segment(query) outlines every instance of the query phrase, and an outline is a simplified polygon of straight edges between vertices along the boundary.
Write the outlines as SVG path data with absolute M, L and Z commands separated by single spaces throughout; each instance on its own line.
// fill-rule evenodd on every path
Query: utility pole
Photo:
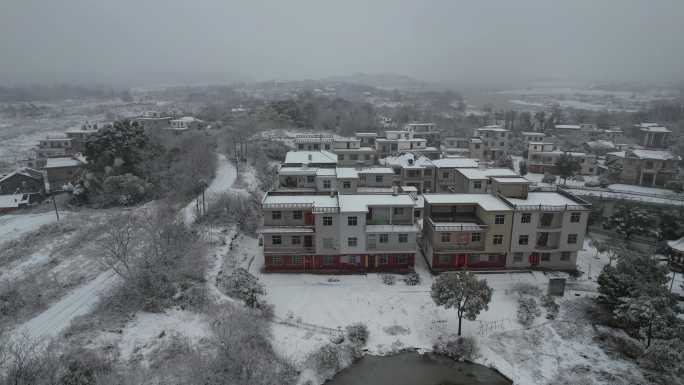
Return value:
M 55 199 L 55 196 L 53 192 L 52 197 L 53 206 L 54 208 L 56 217 L 58 222 L 60 221 L 59 215 Z

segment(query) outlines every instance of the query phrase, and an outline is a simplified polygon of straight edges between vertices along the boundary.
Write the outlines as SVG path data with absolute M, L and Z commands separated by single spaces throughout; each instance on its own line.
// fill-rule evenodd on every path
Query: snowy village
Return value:
M 159 6 L 102 2 L 85 10 L 70 0 L 48 12 L 57 20 L 99 20 L 91 35 L 48 19 L 32 4 L 10 0 L 5 16 L 0 11 L 0 48 L 8 54 L 8 68 L 0 68 L 0 385 L 223 385 L 684 385 L 684 77 L 677 57 L 684 47 L 659 35 L 679 35 L 684 7 L 636 2 L 631 12 L 618 3 L 595 10 L 616 31 L 585 24 L 587 12 L 562 2 L 542 7 L 533 0 L 522 0 L 514 9 L 500 1 L 496 13 L 484 5 L 417 4 L 247 4 L 156 2 Z M 524 69 L 513 63 L 561 41 L 564 48 Z M 646 71 L 625 45 L 657 56 L 659 65 Z M 540 20 L 531 14 L 557 19 L 567 28 L 539 31 Z M 18 49 L 20 39 L 55 55 L 50 59 Z M 601 58 L 609 43 L 620 63 Z M 631 21 L 660 20 L 641 27 L 637 37 Z M 137 24 L 134 37 L 119 21 Z M 367 38 L 384 51 L 359 46 Z M 512 16 L 521 25 L 503 32 Z M 283 23 L 305 16 L 312 24 Z M 591 67 L 576 61 L 591 53 Z M 620 20 L 607 16 L 617 9 L 624 11 Z M 112 60 L 111 49 L 130 61 Z M 514 41 L 518 54 L 500 44 Z

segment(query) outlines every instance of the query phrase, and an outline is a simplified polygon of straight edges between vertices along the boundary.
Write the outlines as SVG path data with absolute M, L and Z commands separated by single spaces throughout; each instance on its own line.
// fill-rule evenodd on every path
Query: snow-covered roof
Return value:
M 347 167 L 337 167 L 336 170 L 337 177 L 343 179 L 351 178 L 355 179 L 358 178 L 358 173 L 356 169 L 355 168 Z
M 380 163 L 389 166 L 394 166 L 406 168 L 409 167 L 420 168 L 425 167 L 432 166 L 432 162 L 426 157 L 422 156 L 417 157 L 409 153 L 405 153 L 397 156 L 390 156 L 380 160 Z
M 522 135 L 525 136 L 545 136 L 545 133 L 541 132 L 522 132 Z
M 73 167 L 80 167 L 83 163 L 79 160 L 74 158 L 68 157 L 59 157 L 57 158 L 47 158 L 46 164 L 43 168 L 52 168 Z
M 189 116 L 185 116 L 177 119 L 173 119 L 173 121 L 193 122 L 201 122 L 203 121 L 194 117 Z
M 486 169 L 466 168 L 460 169 L 459 167 L 458 172 L 468 179 L 487 179 L 490 177 L 497 177 L 495 176 L 504 177 L 508 176 L 515 177 L 520 175 L 512 170 L 505 168 L 492 168 Z
M 320 163 L 326 163 L 337 164 L 337 155 L 331 152 L 327 151 L 289 151 L 286 155 L 285 162 L 283 163 L 290 164 Z
M 342 212 L 367 212 L 369 206 L 415 206 L 415 201 L 407 194 L 390 195 L 370 194 L 358 195 L 339 195 L 338 198 L 340 210 Z
M 298 167 L 281 167 L 277 174 L 282 175 L 316 175 L 318 168 Z
M 477 129 L 477 131 L 487 131 L 504 132 L 508 132 L 510 131 L 504 128 L 500 125 L 489 125 Z
M 394 191 L 392 187 L 358 187 L 356 192 L 359 194 L 390 194 Z
M 448 158 L 444 158 L 432 160 L 432 164 L 439 168 L 474 168 L 479 167 L 479 159 L 463 158 L 450 157 Z
M 355 136 L 360 137 L 377 137 L 378 135 L 377 133 L 365 132 L 357 132 L 356 131 Z
M 20 175 L 28 177 L 37 180 L 42 179 L 42 175 L 40 171 L 36 170 L 27 167 L 25 168 L 18 169 L 2 176 L 0 176 L 0 182 L 4 181 L 10 178 L 15 175 Z
M 498 183 L 503 184 L 516 183 L 523 183 L 527 184 L 531 183 L 528 179 L 521 177 L 491 177 L 491 179 Z
M 0 195 L 0 208 L 18 208 L 20 205 L 28 203 L 28 197 L 25 198 L 23 194 L 11 194 L 9 195 Z
M 326 195 L 277 195 L 267 194 L 262 201 L 262 206 L 265 208 L 285 208 L 289 206 L 306 206 L 322 208 L 334 208 L 338 207 L 337 197 Z
M 671 152 L 663 150 L 656 150 L 634 149 L 635 150 L 613 152 L 607 153 L 610 155 L 621 158 L 632 155 L 638 158 L 642 159 L 663 160 L 668 160 L 675 159 L 679 158 L 671 153 Z
M 587 146 L 592 149 L 613 149 L 615 148 L 615 144 L 611 141 L 605 140 L 598 140 L 594 141 L 591 141 L 586 143 Z
M 476 204 L 488 211 L 510 211 L 513 210 L 500 199 L 492 195 L 486 194 L 423 194 L 425 201 L 430 204 Z
M 569 197 L 556 192 L 529 192 L 527 198 L 528 199 L 514 198 L 504 198 L 510 203 L 516 206 L 578 206 L 585 205 L 584 202 L 572 199 Z
M 676 240 L 666 242 L 671 249 L 684 253 L 684 237 L 681 238 Z
M 419 230 L 416 225 L 366 225 L 366 233 L 417 233 Z
M 634 125 L 642 128 L 646 128 L 650 127 L 659 126 L 659 124 L 658 123 L 648 122 L 644 122 Z
M 482 143 L 482 139 L 475 137 L 476 138 L 471 138 L 470 141 L 472 143 Z
M 663 126 L 649 126 L 647 127 L 642 127 L 640 130 L 644 132 L 655 133 L 670 133 L 671 131 L 665 127 Z
M 357 169 L 358 174 L 394 174 L 394 173 L 393 169 L 386 167 L 369 167 L 365 168 Z
M 334 152 L 339 153 L 345 153 L 349 152 L 350 153 L 367 152 L 371 153 L 371 152 L 375 153 L 375 149 L 370 147 L 359 147 L 357 148 L 348 148 L 350 149 L 344 148 L 337 148 L 333 149 Z
M 569 124 L 561 124 L 559 125 L 555 125 L 555 128 L 558 129 L 562 129 L 577 130 L 581 129 L 581 125 Z

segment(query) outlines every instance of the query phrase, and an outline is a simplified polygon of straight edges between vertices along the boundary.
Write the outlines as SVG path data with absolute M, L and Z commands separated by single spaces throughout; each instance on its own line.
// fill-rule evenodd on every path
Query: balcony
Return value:
M 434 215 L 427 218 L 429 224 L 436 232 L 483 232 L 487 230 L 488 226 L 483 224 L 477 217 L 471 216 L 447 216 L 443 215 L 435 216 Z
M 390 220 L 387 218 L 381 218 L 375 219 L 371 218 L 366 220 L 366 224 L 369 225 L 389 225 L 387 226 L 396 225 L 414 225 L 413 220 L 412 218 L 408 219 L 392 219 L 390 224 Z
M 479 243 L 470 243 L 466 244 L 458 243 L 450 243 L 446 244 L 442 243 L 437 243 L 432 246 L 436 252 L 463 252 L 476 251 L 480 252 L 485 250 L 484 241 Z
M 273 245 L 269 246 L 264 246 L 264 253 L 283 254 L 306 254 L 315 253 L 315 246 L 311 245 L 311 246 L 303 246 L 298 247 L 290 245 L 286 245 L 282 246 L 278 245 Z
M 540 229 L 545 229 L 549 230 L 556 229 L 561 229 L 563 222 L 563 213 L 542 213 L 539 220 L 538 227 Z

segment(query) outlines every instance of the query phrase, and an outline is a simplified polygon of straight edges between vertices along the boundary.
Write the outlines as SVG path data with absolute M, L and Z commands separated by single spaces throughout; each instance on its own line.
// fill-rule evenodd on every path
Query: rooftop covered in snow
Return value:
M 494 195 L 486 194 L 462 194 L 423 194 L 426 203 L 433 205 L 447 205 L 470 204 L 476 204 L 488 211 L 511 211 L 511 207 L 507 205 L 500 199 Z
M 398 207 L 396 206 L 410 207 L 415 206 L 415 200 L 407 194 L 388 195 L 374 194 L 366 194 L 362 195 L 338 195 L 340 211 L 345 212 L 367 212 L 369 206 L 383 206 Z
M 577 197 L 574 197 L 568 193 L 562 194 L 558 192 L 546 191 L 540 191 L 538 192 L 529 192 L 527 198 L 528 199 L 514 198 L 502 198 L 515 207 L 519 209 L 523 208 L 529 210 L 536 208 L 541 210 L 558 209 L 571 209 L 575 210 L 590 209 L 591 204 Z
M 491 177 L 517 177 L 520 175 L 514 171 L 510 169 L 504 168 L 492 168 L 486 169 L 468 168 L 458 169 L 459 174 L 460 172 L 466 179 L 481 180 L 485 180 Z
M 286 153 L 285 164 L 308 164 L 312 163 L 317 164 L 337 164 L 337 155 L 331 152 L 327 151 L 290 151 Z
M 80 167 L 84 163 L 77 159 L 69 157 L 59 157 L 57 158 L 48 158 L 45 166 L 43 167 L 46 169 L 53 168 L 76 167 Z

